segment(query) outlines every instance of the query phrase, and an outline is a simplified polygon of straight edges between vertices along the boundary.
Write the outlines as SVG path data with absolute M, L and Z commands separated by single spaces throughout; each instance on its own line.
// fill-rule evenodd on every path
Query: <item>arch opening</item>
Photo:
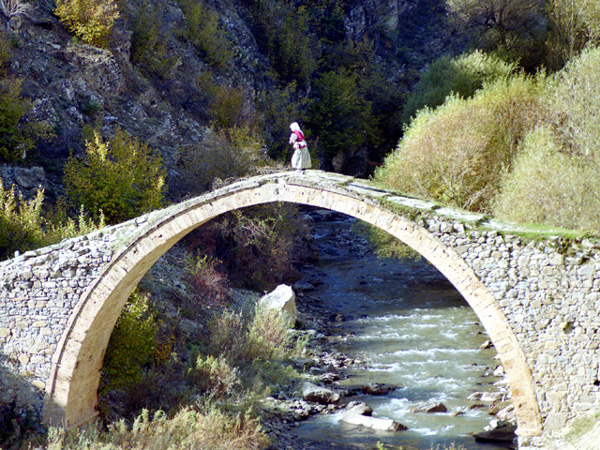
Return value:
M 516 412 L 518 427 L 517 433 L 521 438 L 541 435 L 541 422 L 531 374 L 524 354 L 505 316 L 494 298 L 466 262 L 427 231 L 409 220 L 378 204 L 348 192 L 341 185 L 292 183 L 276 177 L 267 182 L 234 185 L 182 204 L 146 227 L 121 248 L 94 283 L 86 292 L 72 315 L 54 356 L 51 377 L 47 384 L 44 408 L 44 421 L 50 425 L 70 428 L 82 425 L 96 416 L 97 392 L 104 353 L 117 319 L 127 299 L 144 275 L 162 255 L 193 229 L 226 212 L 265 203 L 284 202 L 313 206 L 339 212 L 364 221 L 387 232 L 421 254 L 450 281 L 475 312 L 494 344 L 507 375 Z

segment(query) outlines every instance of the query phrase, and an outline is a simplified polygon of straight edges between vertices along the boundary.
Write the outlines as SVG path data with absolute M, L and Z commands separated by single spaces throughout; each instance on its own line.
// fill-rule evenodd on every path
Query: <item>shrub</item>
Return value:
M 11 18 L 15 16 L 22 15 L 28 15 L 34 9 L 31 3 L 18 0 L 0 0 L 0 10 L 6 18 Z
M 229 213 L 197 230 L 190 235 L 190 247 L 202 254 L 211 254 L 220 259 L 235 286 L 262 291 L 269 291 L 284 282 L 290 283 L 297 279 L 298 273 L 294 266 L 296 254 L 302 246 L 303 232 L 298 221 L 293 215 L 294 208 L 276 205 L 252 208 L 244 212 L 237 211 Z
M 213 317 L 208 326 L 209 334 L 208 353 L 214 355 L 221 355 L 234 365 L 247 360 L 247 321 L 242 312 L 234 311 L 230 309 L 226 309 L 219 314 Z
M 231 396 L 240 385 L 239 371 L 230 365 L 224 355 L 212 356 L 203 356 L 193 352 L 191 356 L 191 363 L 186 373 L 187 378 L 204 393 L 215 399 L 219 399 L 223 397 Z
M 508 81 L 501 80 L 485 87 L 470 99 L 462 99 L 453 95 L 437 110 L 423 109 L 414 119 L 397 148 L 385 161 L 385 165 L 376 171 L 375 177 L 391 187 L 410 193 L 431 198 L 463 208 L 479 211 L 489 211 L 491 200 L 497 192 L 501 178 L 509 169 L 518 146 L 525 136 L 539 121 L 540 112 L 539 91 L 544 79 L 534 79 L 519 75 Z
M 256 18 L 258 31 L 255 33 L 270 59 L 273 66 L 284 84 L 296 82 L 299 87 L 306 89 L 310 84 L 310 78 L 317 67 L 319 45 L 317 39 L 310 30 L 310 17 L 308 9 L 302 5 L 297 5 L 289 0 L 277 0 L 265 2 L 259 2 Z
M 503 182 L 501 194 L 495 201 L 494 210 L 497 215 L 506 219 L 533 222 L 539 222 L 566 227 L 598 231 L 598 212 L 600 208 L 596 193 L 600 187 L 600 112 L 600 75 L 597 70 L 600 59 L 600 49 L 588 49 L 554 76 L 543 97 L 543 106 L 547 110 L 544 127 L 527 137 L 513 171 Z
M 102 211 L 109 223 L 115 223 L 133 218 L 161 206 L 165 175 L 160 156 L 154 153 L 145 144 L 119 130 L 108 142 L 104 142 L 98 133 L 94 132 L 93 140 L 87 141 L 85 151 L 85 161 L 71 156 L 65 166 L 65 183 L 68 195 L 75 204 L 82 205 L 97 218 Z
M 597 231 L 600 229 L 600 205 L 595 194 L 600 187 L 600 179 L 594 167 L 585 164 L 577 157 L 572 157 L 565 153 L 555 134 L 548 127 L 538 129 L 527 136 L 516 160 L 512 172 L 502 181 L 500 193 L 494 202 L 494 215 L 504 219 L 520 222 L 541 223 L 569 228 L 580 228 Z
M 545 105 L 550 110 L 553 124 L 566 148 L 573 152 L 588 156 L 595 155 L 600 159 L 600 73 L 597 68 L 600 63 L 600 48 L 589 48 L 554 76 L 552 83 L 545 96 Z
M 200 256 L 200 255 L 193 257 L 188 254 L 186 260 L 187 279 L 190 292 L 193 302 L 199 303 L 210 309 L 212 307 L 221 308 L 227 305 L 230 290 L 229 281 L 226 274 L 222 273 L 219 269 L 220 262 L 209 255 Z
M 262 142 L 247 127 L 227 130 L 219 130 L 209 129 L 205 135 L 204 140 L 195 147 L 182 149 L 179 165 L 182 181 L 179 189 L 196 194 L 208 190 L 216 179 L 224 179 L 232 177 L 240 177 L 246 175 L 256 166 L 264 162 L 264 154 Z
M 97 428 L 92 427 L 69 430 L 50 428 L 48 439 L 48 450 L 79 450 L 83 449 L 112 450 L 161 450 L 173 448 L 191 449 L 250 450 L 266 447 L 269 438 L 261 431 L 258 419 L 252 418 L 248 413 L 235 415 L 228 414 L 215 407 L 198 410 L 188 407 L 180 409 L 172 418 L 162 411 L 156 411 L 150 420 L 149 411 L 143 410 L 130 427 L 124 420 L 110 425 L 107 433 L 100 433 Z
M 168 36 L 161 31 L 161 20 L 165 7 L 161 1 L 156 4 L 145 3 L 140 8 L 135 11 L 135 15 L 132 19 L 131 54 L 131 61 L 142 70 L 157 74 L 164 79 L 168 78 L 175 64 L 176 56 L 171 56 L 167 46 Z
M 25 200 L 21 194 L 15 194 L 14 187 L 9 190 L 5 190 L 0 179 L 0 260 L 11 258 L 16 250 L 21 252 L 56 243 L 66 238 L 70 238 L 89 233 L 104 226 L 103 216 L 97 223 L 87 217 L 82 208 L 77 220 L 67 217 L 65 206 L 57 205 L 49 216 L 42 216 L 42 209 L 44 198 L 44 191 L 40 189 L 33 200 Z
M 404 106 L 403 118 L 405 122 L 409 122 L 416 112 L 426 106 L 433 108 L 442 105 L 451 92 L 463 98 L 470 97 L 485 84 L 497 79 L 510 77 L 516 70 L 516 65 L 507 63 L 496 56 L 486 54 L 480 51 L 475 51 L 457 57 L 443 56 L 431 64 L 423 74 Z
M 0 180 L 0 259 L 4 259 L 11 258 L 16 250 L 23 252 L 43 245 L 45 235 L 43 227 L 43 220 L 41 215 L 42 205 L 44 195 L 43 190 L 39 190 L 35 198 L 29 201 L 23 199 L 21 195 L 15 194 L 14 188 L 7 190 L 3 189 L 2 180 Z
M 98 46 L 106 46 L 108 42 L 108 38 L 112 30 L 114 23 L 120 15 L 117 4 L 114 0 L 56 0 L 56 6 L 55 13 L 68 29 L 85 42 L 91 44 Z
M 206 6 L 203 0 L 179 0 L 179 4 L 184 14 L 186 27 L 181 33 L 184 38 L 193 44 L 210 65 L 218 69 L 225 67 L 234 55 L 233 45 L 226 32 L 219 24 L 219 16 L 217 12 Z
M 262 307 L 258 307 L 249 325 L 247 343 L 248 348 L 247 353 L 247 359 L 252 360 L 259 358 L 265 360 L 269 360 L 281 358 L 285 355 L 286 351 L 285 347 L 290 341 L 289 328 L 285 319 L 277 310 L 270 310 Z
M 4 161 L 13 162 L 25 159 L 29 151 L 34 148 L 36 140 L 43 140 L 50 137 L 50 128 L 43 122 L 26 121 L 22 120 L 31 109 L 31 102 L 20 97 L 21 89 L 21 81 L 9 78 L 4 78 L 0 80 L 0 161 Z
M 125 388 L 141 380 L 143 368 L 152 362 L 155 348 L 158 328 L 150 303 L 148 296 L 135 291 L 130 297 L 116 323 L 104 357 L 102 385 L 104 390 Z
M 260 109 L 264 117 L 264 126 L 267 131 L 269 139 L 267 143 L 268 151 L 269 156 L 274 159 L 289 161 L 293 150 L 289 144 L 289 125 L 295 121 L 303 124 L 305 117 L 304 109 L 307 105 L 307 100 L 299 97 L 296 83 L 293 82 L 281 88 L 263 90 L 259 100 Z

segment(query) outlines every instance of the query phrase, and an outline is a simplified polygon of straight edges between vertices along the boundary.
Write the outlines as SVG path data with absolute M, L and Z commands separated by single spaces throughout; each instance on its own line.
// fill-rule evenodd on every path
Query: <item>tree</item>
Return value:
M 326 159 L 330 159 L 340 153 L 350 154 L 356 150 L 365 149 L 375 133 L 376 122 L 372 109 L 372 104 L 367 99 L 359 83 L 359 78 L 357 74 L 340 71 L 330 71 L 323 74 L 315 83 L 316 91 L 316 99 L 309 112 L 310 128 L 314 137 L 318 139 L 320 149 L 322 154 Z
M 600 45 L 600 3 L 595 0 L 548 0 L 548 14 L 550 22 L 550 35 L 548 40 L 549 54 L 551 58 L 549 63 L 552 68 L 559 68 L 572 59 L 588 44 Z
M 476 48 L 495 52 L 507 59 L 519 61 L 523 67 L 529 70 L 534 70 L 542 63 L 544 56 L 544 43 L 546 39 L 547 25 L 544 8 L 545 0 L 447 0 L 451 11 L 460 23 L 460 27 L 465 27 L 470 33 L 471 40 Z
M 116 223 L 127 220 L 160 207 L 164 190 L 165 174 L 160 156 L 151 151 L 148 146 L 119 130 L 109 142 L 104 142 L 98 132 L 94 132 L 92 140 L 86 142 L 84 159 L 70 157 L 65 166 L 65 183 L 69 197 L 78 205 L 82 205 L 96 216 L 103 212 L 108 223 Z

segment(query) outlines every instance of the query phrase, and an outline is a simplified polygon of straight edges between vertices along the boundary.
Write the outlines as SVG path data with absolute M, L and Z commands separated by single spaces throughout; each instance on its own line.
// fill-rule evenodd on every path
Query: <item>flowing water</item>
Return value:
M 327 416 L 318 416 L 302 423 L 296 431 L 299 441 L 322 441 L 324 447 L 347 448 L 375 448 L 378 442 L 407 450 L 451 447 L 452 442 L 469 450 L 480 449 L 494 450 L 506 447 L 477 443 L 468 433 L 480 431 L 490 420 L 487 409 L 468 409 L 474 403 L 466 399 L 474 391 L 498 391 L 493 384 L 498 378 L 487 376 L 498 363 L 493 349 L 483 350 L 479 348 L 487 338 L 474 313 L 463 298 L 438 271 L 424 261 L 403 261 L 377 258 L 361 240 L 350 233 L 354 220 L 344 216 L 334 215 L 337 219 L 315 224 L 316 239 L 320 252 L 319 264 L 304 269 L 305 280 L 319 280 L 312 296 L 321 299 L 332 314 L 332 333 L 339 335 L 338 350 L 353 358 L 365 361 L 365 365 L 345 370 L 348 377 L 339 384 L 345 387 L 354 387 L 376 382 L 403 386 L 384 396 L 358 396 L 351 399 L 364 401 L 374 409 L 374 416 L 394 419 L 408 427 L 408 431 L 389 433 L 367 431 L 338 422 L 340 413 Z M 427 414 L 410 412 L 411 406 L 424 401 L 440 401 L 449 409 L 448 413 Z

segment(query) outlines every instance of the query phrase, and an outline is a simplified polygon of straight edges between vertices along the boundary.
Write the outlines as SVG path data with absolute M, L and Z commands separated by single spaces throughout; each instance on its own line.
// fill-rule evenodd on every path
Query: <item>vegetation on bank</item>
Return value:
M 599 201 L 595 194 L 598 186 L 600 127 L 598 120 L 600 77 L 595 69 L 600 63 L 600 48 L 590 45 L 555 74 L 540 72 L 535 75 L 517 73 L 487 81 L 471 96 L 461 96 L 449 91 L 443 104 L 433 109 L 426 107 L 418 111 L 395 150 L 375 175 L 376 180 L 400 190 L 473 211 L 488 213 L 504 220 L 535 223 L 600 233 Z M 414 95 L 426 96 L 427 88 L 422 86 Z

